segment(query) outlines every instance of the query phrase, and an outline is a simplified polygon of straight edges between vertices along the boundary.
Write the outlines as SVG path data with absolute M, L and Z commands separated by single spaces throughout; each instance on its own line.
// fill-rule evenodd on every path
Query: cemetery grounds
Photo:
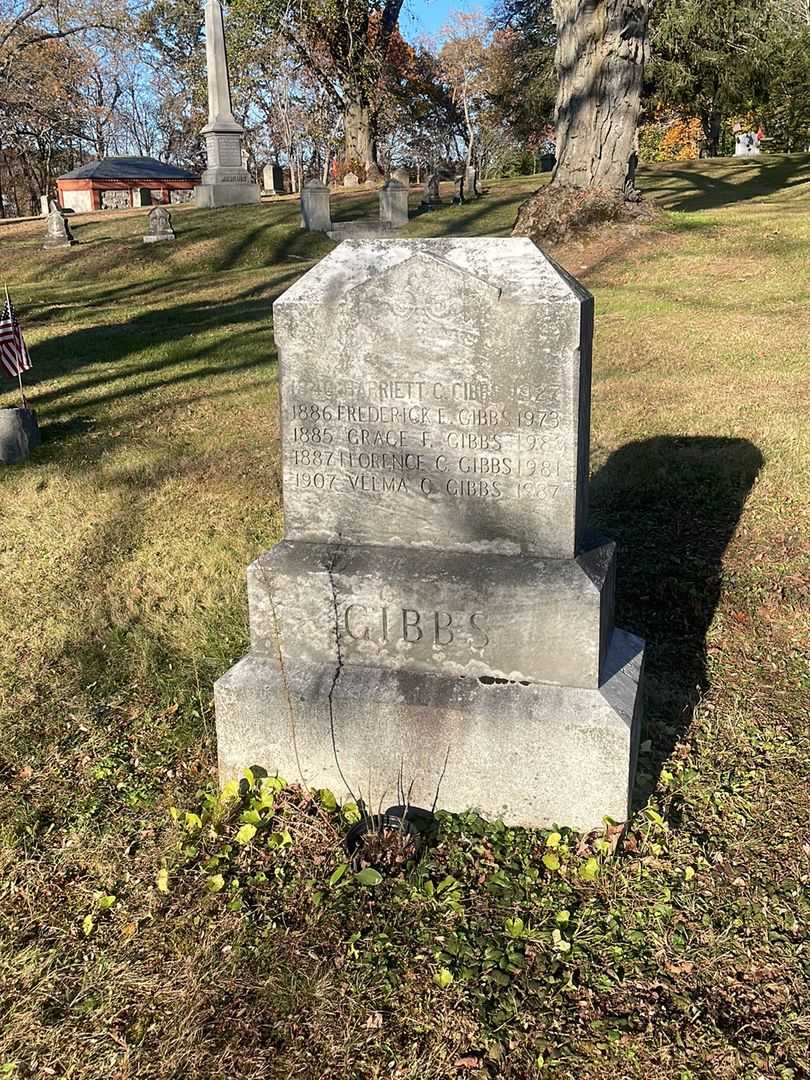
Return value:
M 660 220 L 563 246 L 555 256 L 596 295 L 592 446 L 592 515 L 619 544 L 617 623 L 649 641 L 648 702 L 635 814 L 625 839 L 515 830 L 471 816 L 443 818 L 437 843 L 410 873 L 359 880 L 345 866 L 340 842 L 353 816 L 327 794 L 253 788 L 217 797 L 211 685 L 247 647 L 244 568 L 281 533 L 277 394 L 271 301 L 332 247 L 323 236 L 299 232 L 295 200 L 210 212 L 177 210 L 175 245 L 143 246 L 144 212 L 87 215 L 73 222 L 81 246 L 63 253 L 42 252 L 43 221 L 0 226 L 0 269 L 22 316 L 35 367 L 29 387 L 45 440 L 28 464 L 0 473 L 0 1077 L 532 1077 L 668 1080 L 809 1077 L 810 774 L 810 157 L 656 165 L 641 174 L 642 186 L 667 209 Z M 508 235 L 518 205 L 538 180 L 494 182 L 486 200 L 412 220 L 406 235 Z M 349 217 L 375 200 L 362 192 L 337 198 L 337 217 Z M 6 383 L 0 405 L 16 400 Z

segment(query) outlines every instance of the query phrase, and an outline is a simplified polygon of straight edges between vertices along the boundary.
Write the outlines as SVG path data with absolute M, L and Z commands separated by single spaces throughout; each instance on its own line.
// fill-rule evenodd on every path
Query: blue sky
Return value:
M 471 11 L 476 9 L 487 11 L 491 5 L 485 0 L 425 0 L 405 0 L 400 17 L 400 27 L 404 37 L 409 40 L 413 40 L 422 34 L 437 35 L 448 20 L 449 14 L 455 10 Z

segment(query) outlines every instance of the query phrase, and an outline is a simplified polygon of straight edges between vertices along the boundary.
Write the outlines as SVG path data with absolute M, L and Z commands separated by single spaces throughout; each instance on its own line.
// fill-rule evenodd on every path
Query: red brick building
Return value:
M 192 201 L 195 189 L 200 183 L 200 176 L 149 157 L 110 157 L 90 162 L 57 179 L 58 199 L 60 207 L 80 212 Z

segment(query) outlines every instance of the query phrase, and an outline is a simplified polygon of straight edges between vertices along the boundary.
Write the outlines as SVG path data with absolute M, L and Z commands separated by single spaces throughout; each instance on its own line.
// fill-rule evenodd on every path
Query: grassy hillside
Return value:
M 211 684 L 247 647 L 244 567 L 280 536 L 278 425 L 271 301 L 333 245 L 298 229 L 295 200 L 217 211 L 177 210 L 175 244 L 143 246 L 144 212 L 80 216 L 75 249 L 43 253 L 41 221 L 0 227 L 0 271 L 20 311 L 36 368 L 28 382 L 44 442 L 27 464 L 0 472 L 0 1075 L 89 1077 L 530 1077 L 735 1080 L 810 1076 L 807 960 L 810 664 L 810 333 L 810 157 L 766 158 L 648 168 L 641 183 L 668 211 L 660 222 L 625 233 L 614 229 L 554 252 L 597 296 L 592 447 L 592 518 L 619 542 L 618 622 L 649 642 L 648 705 L 634 820 L 624 850 L 611 858 L 612 837 L 594 843 L 450 817 L 416 873 L 369 887 L 345 875 L 331 885 L 347 823 L 329 802 L 281 792 L 275 810 L 291 841 L 268 849 L 266 829 L 244 849 L 232 840 L 251 795 L 217 806 Z M 517 206 L 537 180 L 498 182 L 483 201 L 413 219 L 407 235 L 508 235 Z M 354 192 L 334 200 L 338 218 L 370 211 L 375 199 Z M 171 805 L 195 811 L 204 823 L 172 822 Z M 0 405 L 14 402 L 13 384 L 4 383 Z

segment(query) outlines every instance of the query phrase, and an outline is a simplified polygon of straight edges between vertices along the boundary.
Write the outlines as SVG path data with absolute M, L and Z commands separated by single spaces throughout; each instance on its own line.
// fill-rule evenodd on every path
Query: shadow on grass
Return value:
M 704 160 L 682 165 L 678 168 L 668 166 L 663 173 L 643 170 L 638 181 L 644 191 L 668 210 L 695 211 L 711 209 L 774 194 L 800 184 L 810 182 L 810 155 L 793 155 L 784 157 L 745 159 L 725 158 L 716 160 L 713 171 L 709 171 L 709 163 Z
M 272 339 L 272 301 L 282 291 L 285 284 L 298 277 L 301 271 L 297 267 L 273 280 L 273 289 L 258 302 L 257 295 L 265 291 L 265 284 L 247 288 L 227 301 L 205 300 L 146 310 L 125 321 L 83 328 L 40 343 L 31 349 L 39 382 L 68 374 L 72 376 L 87 365 L 103 362 L 105 369 L 51 390 L 38 391 L 32 383 L 32 398 L 35 408 L 49 412 L 53 402 L 60 413 L 86 411 L 89 401 L 75 395 L 110 385 L 109 393 L 91 395 L 93 408 L 104 402 L 141 394 L 160 385 L 169 385 L 251 367 L 276 357 Z M 232 361 L 205 367 L 205 356 L 223 351 L 223 341 L 218 338 L 194 349 L 186 342 L 181 354 L 179 347 L 185 338 L 192 338 L 204 331 L 207 336 L 229 327 Z M 128 364 L 128 357 L 145 350 L 159 350 L 159 358 L 133 367 Z M 258 332 L 269 335 L 266 355 L 257 357 L 254 343 L 248 343 L 248 336 Z M 66 394 L 73 399 L 65 410 L 57 405 Z M 131 385 L 122 388 L 120 380 L 126 378 Z M 121 365 L 120 370 L 109 370 L 110 364 Z M 150 375 L 156 376 L 150 383 L 143 380 Z M 118 290 L 112 290 L 112 300 Z
M 634 797 L 634 808 L 644 804 L 664 762 L 686 734 L 696 702 L 709 686 L 705 639 L 721 595 L 723 555 L 735 531 L 746 500 L 764 461 L 758 448 L 745 439 L 663 436 L 625 445 L 612 454 L 591 480 L 591 512 L 594 525 L 618 541 L 617 624 L 643 637 L 647 641 L 644 739 L 652 743 L 641 759 Z

